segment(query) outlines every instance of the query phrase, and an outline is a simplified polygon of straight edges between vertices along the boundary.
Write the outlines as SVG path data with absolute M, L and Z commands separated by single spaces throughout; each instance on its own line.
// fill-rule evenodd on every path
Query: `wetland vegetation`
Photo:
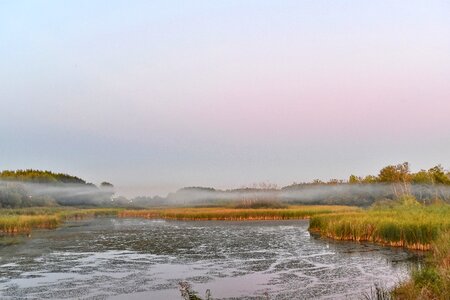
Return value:
M 68 221 L 104 216 L 122 219 L 156 219 L 186 221 L 206 221 L 289 220 L 310 219 L 309 232 L 334 240 L 370 243 L 428 252 L 427 259 L 412 272 L 409 280 L 398 284 L 391 292 L 382 294 L 397 299 L 450 299 L 450 174 L 439 166 L 413 173 L 409 169 L 409 165 L 405 163 L 385 167 L 376 175 L 361 177 L 351 175 L 348 181 L 331 180 L 327 182 L 315 181 L 311 183 L 294 184 L 280 189 L 273 185 L 269 185 L 226 191 L 220 191 L 209 188 L 185 188 L 164 198 L 149 198 L 141 197 L 130 199 L 114 196 L 113 186 L 105 181 L 98 187 L 88 183 L 78 177 L 46 171 L 27 170 L 23 171 L 4 171 L 0 173 L 0 230 L 1 247 L 7 247 L 17 244 L 19 240 L 9 237 L 20 234 L 29 235 L 33 229 L 54 229 Z

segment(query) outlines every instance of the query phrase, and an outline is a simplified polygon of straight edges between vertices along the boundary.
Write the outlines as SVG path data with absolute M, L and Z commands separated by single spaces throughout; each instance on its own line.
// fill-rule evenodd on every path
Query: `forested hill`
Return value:
M 37 206 L 72 205 L 95 206 L 110 206 L 116 204 L 111 201 L 114 193 L 112 184 L 105 182 L 101 183 L 99 187 L 78 177 L 62 173 L 56 173 L 49 171 L 45 171 L 28 169 L 26 170 L 15 170 L 17 171 L 6 170 L 0 172 L 0 208 L 11 208 Z
M 87 184 L 86 181 L 78 177 L 66 174 L 60 173 L 55 173 L 46 170 L 44 171 L 40 170 L 28 169 L 26 170 L 15 170 L 17 171 L 9 170 L 5 170 L 0 173 L 0 180 L 7 181 L 27 182 L 38 183 L 54 183 L 77 184 Z

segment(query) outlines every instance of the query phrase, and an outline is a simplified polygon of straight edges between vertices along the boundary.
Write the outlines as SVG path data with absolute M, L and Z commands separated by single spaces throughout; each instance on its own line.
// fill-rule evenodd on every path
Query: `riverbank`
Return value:
M 34 229 L 53 229 L 59 226 L 66 220 L 81 219 L 90 217 L 105 216 L 110 216 L 124 218 L 144 218 L 178 220 L 273 220 L 306 219 L 319 214 L 329 214 L 333 213 L 358 211 L 358 208 L 345 206 L 292 206 L 284 208 L 246 209 L 239 208 L 217 207 L 157 208 L 159 209 L 137 209 L 105 208 L 81 208 L 59 207 L 46 207 L 15 209 L 0 209 L 0 234 L 5 235 L 24 234 L 28 234 Z
M 437 240 L 442 233 L 450 229 L 450 205 L 435 205 L 431 206 L 400 206 L 389 208 L 375 208 L 367 210 L 329 214 L 325 215 L 313 216 L 310 221 L 310 231 L 318 233 L 322 236 L 338 240 L 357 241 L 367 241 L 391 246 L 402 247 L 415 250 L 430 250 L 432 242 Z
M 416 250 L 430 250 L 425 266 L 413 272 L 410 280 L 397 286 L 392 292 L 393 299 L 450 299 L 450 205 L 441 204 L 428 206 L 414 205 L 401 205 L 389 208 L 385 207 L 368 209 L 363 211 L 338 213 L 311 217 L 309 230 L 331 239 L 360 242 L 364 241 Z

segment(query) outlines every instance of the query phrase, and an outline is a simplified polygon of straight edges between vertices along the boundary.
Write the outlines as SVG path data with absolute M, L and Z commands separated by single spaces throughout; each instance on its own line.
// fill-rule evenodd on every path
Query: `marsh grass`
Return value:
M 79 219 L 102 216 L 117 216 L 120 210 L 116 208 L 101 208 L 87 209 L 65 208 L 60 207 L 56 208 L 38 207 L 40 208 L 10 209 L 4 209 L 0 210 L 0 235 L 29 234 L 32 230 L 37 228 L 44 229 L 54 229 L 66 220 L 73 219 Z
M 434 241 L 444 232 L 450 229 L 450 205 L 440 205 L 438 206 L 399 206 L 392 208 L 385 208 L 371 209 L 364 211 L 337 213 L 325 215 L 313 216 L 310 221 L 310 231 L 319 233 L 323 236 L 339 240 L 362 241 L 366 241 L 418 250 L 429 250 L 433 241 Z
M 56 215 L 9 215 L 5 216 L 0 216 L 0 233 L 7 234 L 29 233 L 34 228 L 44 228 L 48 229 L 55 228 L 60 224 L 60 218 Z
M 431 250 L 424 266 L 414 271 L 410 280 L 397 286 L 392 293 L 395 299 L 439 299 L 446 300 L 450 299 L 450 230 L 442 233 L 431 245 Z
M 390 207 L 384 207 L 380 206 L 363 211 L 338 213 L 314 216 L 310 219 L 310 231 L 315 232 L 327 237 L 339 240 L 366 241 L 393 246 L 397 246 L 419 250 L 430 250 L 425 264 L 413 272 L 410 280 L 400 284 L 389 293 L 393 299 L 427 299 L 450 300 L 450 205 L 439 203 L 435 205 L 423 206 L 410 202 Z M 382 291 L 375 290 L 368 299 L 390 299 L 387 295 Z
M 359 209 L 353 207 L 343 206 L 292 206 L 285 208 L 262 208 L 258 209 L 217 207 L 172 208 L 168 208 L 144 210 L 124 210 L 118 213 L 119 217 L 127 218 L 131 217 L 138 218 L 145 218 L 179 220 L 264 220 L 278 220 L 301 219 L 307 219 L 313 216 L 321 214 L 329 214 L 339 212 L 343 212 L 358 211 Z

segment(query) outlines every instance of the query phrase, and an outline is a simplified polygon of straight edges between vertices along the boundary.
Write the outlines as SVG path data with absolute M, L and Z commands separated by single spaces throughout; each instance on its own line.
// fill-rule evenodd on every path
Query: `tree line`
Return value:
M 56 173 L 46 170 L 41 170 L 28 169 L 24 170 L 5 170 L 0 173 L 0 208 L 13 208 L 39 206 L 71 205 L 78 206 L 84 205 L 91 206 L 111 206 L 111 199 L 114 192 L 113 185 L 107 182 L 102 182 L 99 187 L 78 177 L 62 173 Z
M 48 171 L 32 170 L 0 171 L 0 207 L 17 207 L 63 205 L 143 207 L 175 205 L 206 205 L 210 204 L 221 205 L 231 202 L 241 202 L 250 207 L 257 202 L 278 201 L 295 204 L 336 204 L 364 206 L 368 206 L 378 201 L 386 201 L 398 199 L 406 196 L 411 197 L 424 204 L 442 201 L 450 203 L 450 172 L 440 165 L 416 172 L 411 172 L 409 162 L 384 167 L 375 175 L 359 176 L 351 174 L 347 180 L 331 179 L 327 181 L 315 180 L 310 182 L 296 183 L 280 188 L 273 184 L 255 184 L 250 187 L 241 187 L 237 189 L 219 190 L 208 187 L 186 187 L 164 197 L 157 196 L 153 197 L 143 196 L 128 199 L 122 196 L 113 198 L 114 192 L 114 186 L 107 182 L 102 182 L 98 187 L 76 176 Z

